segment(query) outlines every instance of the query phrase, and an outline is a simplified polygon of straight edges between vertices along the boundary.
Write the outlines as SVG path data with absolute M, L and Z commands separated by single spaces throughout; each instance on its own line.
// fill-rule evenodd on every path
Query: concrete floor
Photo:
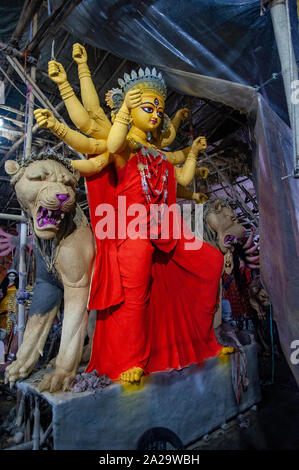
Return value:
M 216 431 L 210 435 L 208 440 L 203 439 L 192 446 L 192 449 L 207 450 L 299 450 L 299 388 L 283 356 L 282 355 L 279 359 L 275 358 L 275 370 L 274 381 L 272 384 L 272 365 L 271 358 L 259 358 L 260 378 L 262 390 L 262 400 L 257 406 L 257 411 L 250 410 L 239 419 L 233 419 L 228 430 L 222 431 Z

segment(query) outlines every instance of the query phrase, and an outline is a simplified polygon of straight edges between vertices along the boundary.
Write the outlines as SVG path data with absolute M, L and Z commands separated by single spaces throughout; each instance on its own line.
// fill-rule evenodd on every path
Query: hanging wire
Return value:
M 14 88 L 26 99 L 26 96 L 14 83 L 6 73 L 0 65 L 0 70 L 1 72 L 7 79 Z
M 23 155 L 22 160 L 24 160 L 25 153 L 26 149 L 27 133 L 28 121 L 28 93 L 27 91 L 26 100 L 25 110 L 24 125 L 24 133 L 23 150 Z
M 252 87 L 258 91 L 265 87 L 265 86 L 273 81 L 278 79 L 282 73 L 282 71 L 278 72 L 276 72 L 271 75 L 271 77 L 262 84 L 260 85 L 256 85 Z

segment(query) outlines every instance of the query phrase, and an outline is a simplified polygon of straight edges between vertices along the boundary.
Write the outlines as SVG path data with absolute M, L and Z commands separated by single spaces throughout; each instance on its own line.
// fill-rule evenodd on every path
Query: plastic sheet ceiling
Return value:
M 89 43 L 140 64 L 163 66 L 227 80 L 252 86 L 262 86 L 261 92 L 273 109 L 288 123 L 288 118 L 283 89 L 282 79 L 280 75 L 274 80 L 270 81 L 273 73 L 279 74 L 281 69 L 269 9 L 262 14 L 260 0 L 254 0 L 133 0 L 129 2 L 122 0 L 85 0 L 71 13 L 64 26 L 76 36 Z M 296 1 L 290 0 L 289 5 L 293 27 L 294 43 L 296 57 L 299 58 L 299 43 Z

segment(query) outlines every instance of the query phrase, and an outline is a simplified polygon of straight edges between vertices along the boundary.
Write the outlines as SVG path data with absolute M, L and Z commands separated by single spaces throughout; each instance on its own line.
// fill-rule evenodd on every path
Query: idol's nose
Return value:
M 70 196 L 71 195 L 65 194 L 56 194 L 56 196 L 60 203 L 60 206 L 62 206 L 65 202 L 69 200 Z

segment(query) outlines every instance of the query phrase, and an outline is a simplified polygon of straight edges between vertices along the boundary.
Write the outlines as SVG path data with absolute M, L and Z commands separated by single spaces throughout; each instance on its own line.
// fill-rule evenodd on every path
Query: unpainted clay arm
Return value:
M 175 167 L 175 171 L 177 182 L 183 186 L 188 186 L 194 177 L 195 175 L 196 165 L 198 157 L 199 152 L 205 151 L 207 144 L 206 137 L 201 136 L 194 140 L 185 162 L 183 166 L 179 168 Z M 182 152 L 186 151 L 186 148 Z
M 49 129 L 52 133 L 65 142 L 78 152 L 90 154 L 101 154 L 107 150 L 107 145 L 105 140 L 95 139 L 87 137 L 80 133 L 71 129 L 67 126 L 55 119 L 53 115 L 49 110 L 45 109 L 38 109 L 34 111 L 34 113 L 37 122 L 40 127 Z
M 189 153 L 191 149 L 191 146 L 185 148 L 184 149 L 173 152 L 165 152 L 166 157 L 168 161 L 174 165 L 176 165 L 181 164 L 185 162 Z
M 177 186 L 177 197 L 188 200 L 193 200 L 200 204 L 204 203 L 208 200 L 208 196 L 206 194 L 202 193 L 194 192 L 191 190 L 184 187 L 179 184 Z
M 197 160 L 197 156 L 194 152 L 190 151 L 186 160 L 183 166 L 179 168 L 175 166 L 175 174 L 177 182 L 181 185 L 185 187 L 189 185 L 193 179 L 194 178 Z
M 130 116 L 130 112 L 125 102 L 124 102 L 119 111 L 116 115 L 115 119 L 108 136 L 107 143 L 107 148 L 110 153 L 121 153 L 126 145 L 126 139 L 128 132 L 128 127 L 131 120 Z
M 107 138 L 111 127 L 111 123 L 100 104 L 99 97 L 91 77 L 91 73 L 87 61 L 87 53 L 85 47 L 77 43 L 73 45 L 73 59 L 78 63 L 78 75 L 80 82 L 81 95 L 84 107 L 91 119 L 95 120 L 97 125 L 96 127 L 97 137 L 103 138 Z M 90 132 L 88 135 L 92 135 Z
M 71 160 L 71 164 L 73 168 L 79 171 L 81 176 L 91 176 L 98 173 L 102 170 L 112 161 L 109 155 L 109 152 L 105 152 L 104 154 L 98 155 L 87 160 Z
M 90 117 L 88 113 L 80 101 L 76 96 L 74 91 L 67 79 L 66 73 L 63 67 L 59 62 L 53 61 L 49 61 L 48 66 L 48 73 L 49 77 L 53 82 L 57 84 L 62 98 L 64 102 L 71 120 L 78 129 L 87 134 L 92 124 Z

